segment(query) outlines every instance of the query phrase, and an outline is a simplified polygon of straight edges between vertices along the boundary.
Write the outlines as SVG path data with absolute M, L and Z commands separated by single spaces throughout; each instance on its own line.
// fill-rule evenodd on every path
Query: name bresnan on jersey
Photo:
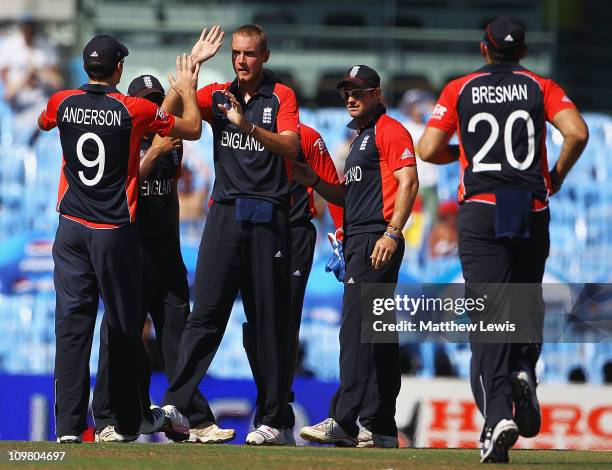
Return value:
M 472 93 L 472 104 L 487 103 L 502 103 L 514 101 L 526 100 L 528 99 L 527 88 L 527 84 L 511 84 L 513 85 L 495 86 L 476 86 L 471 89 Z
M 62 122 L 72 123 L 77 124 L 92 125 L 121 126 L 121 111 L 117 110 L 109 110 L 82 108 L 76 108 L 68 106 L 67 105 L 62 116 Z

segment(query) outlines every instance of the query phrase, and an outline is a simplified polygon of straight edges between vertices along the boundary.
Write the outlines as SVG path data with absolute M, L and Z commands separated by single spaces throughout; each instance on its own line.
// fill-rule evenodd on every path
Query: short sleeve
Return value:
M 144 132 L 153 132 L 158 134 L 163 137 L 167 136 L 171 131 L 174 126 L 175 121 L 175 117 L 162 109 L 162 108 L 147 100 L 142 98 L 131 98 L 133 100 L 133 105 L 130 110 L 133 114 L 134 126 L 141 129 Z
M 434 108 L 431 116 L 427 124 L 428 127 L 435 127 L 449 134 L 453 134 L 457 130 L 458 117 L 456 107 L 458 94 L 455 83 L 451 82 L 445 86 Z
M 301 132 L 302 149 L 305 157 L 305 161 L 309 164 L 320 178 L 329 183 L 336 184 L 340 184 L 337 170 L 329 153 L 326 145 L 320 134 L 315 130 L 307 126 L 301 125 Z M 343 224 L 343 208 L 328 202 L 328 208 L 337 231 Z
M 416 161 L 414 147 L 412 139 L 409 133 L 401 123 L 384 115 L 377 125 L 376 134 L 376 143 L 381 156 L 387 163 L 389 170 L 393 172 L 407 166 L 412 166 L 416 165 Z
M 45 108 L 41 113 L 39 121 L 41 125 L 41 129 L 47 131 L 53 129 L 57 124 L 57 113 L 59 105 L 66 95 L 67 96 L 65 92 L 57 92 L 51 96 Z
M 563 109 L 577 109 L 573 102 L 569 99 L 563 89 L 557 83 L 552 80 L 546 80 L 544 87 L 544 103 L 546 118 L 551 123 L 556 114 Z
M 277 84 L 275 87 L 275 94 L 279 100 L 279 109 L 277 115 L 277 132 L 291 131 L 300 134 L 299 121 L 299 114 L 297 100 L 294 92 L 291 88 Z
M 214 89 L 214 84 L 205 86 L 197 91 L 197 101 L 200 112 L 203 120 L 211 124 L 213 119 L 212 106 L 212 96 Z

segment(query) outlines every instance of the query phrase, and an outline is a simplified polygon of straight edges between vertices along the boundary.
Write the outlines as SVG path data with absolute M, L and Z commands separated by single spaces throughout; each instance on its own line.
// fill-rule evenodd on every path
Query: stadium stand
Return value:
M 61 163 L 61 150 L 56 132 L 39 136 L 31 146 L 13 141 L 10 109 L 0 101 L 0 320 L 4 326 L 0 333 L 0 371 L 12 373 L 51 373 L 53 368 L 54 299 L 52 277 L 51 245 L 58 217 L 55 211 L 56 191 Z M 598 114 L 585 114 L 592 135 L 587 149 L 560 193 L 551 200 L 551 253 L 547 266 L 547 279 L 559 282 L 609 282 L 612 278 L 612 187 L 609 183 L 612 167 L 609 151 L 612 140 L 612 118 Z M 331 230 L 331 220 L 317 220 L 319 239 L 313 269 L 306 296 L 301 337 L 305 350 L 304 367 L 313 371 L 321 380 L 336 380 L 338 372 L 336 358 L 338 354 L 337 334 L 342 288 L 331 275 L 324 272 L 323 266 L 329 254 L 325 233 Z M 546 344 L 541 361 L 541 377 L 543 381 L 566 382 L 570 371 L 577 366 L 582 367 L 589 382 L 600 383 L 604 382 L 604 366 L 612 360 L 612 344 Z M 418 244 L 407 250 L 400 278 L 402 282 L 461 282 L 461 271 L 457 257 L 430 258 L 423 248 L 430 224 L 426 219 L 416 226 Z M 249 378 L 251 373 L 243 351 L 240 325 L 245 319 L 241 303 L 237 302 L 219 352 L 211 368 L 211 374 L 218 377 Z M 425 343 L 416 346 L 419 368 L 414 373 L 423 377 L 434 376 L 441 351 L 449 358 L 452 373 L 467 378 L 469 369 L 469 348 L 462 344 L 436 345 Z M 341 107 L 301 110 L 301 121 L 318 128 L 331 150 L 343 139 L 347 114 Z M 453 198 L 458 180 L 458 165 L 448 165 L 441 168 L 438 185 L 439 199 L 443 201 Z M 199 235 L 192 227 L 183 226 L 183 250 L 192 280 Z M 205 128 L 204 138 L 195 144 L 192 158 L 204 169 L 212 166 L 210 130 Z M 560 136 L 552 127 L 547 137 L 549 153 L 552 161 L 560 149 Z M 98 350 L 97 336 L 92 350 L 91 369 L 95 373 Z M 209 172 L 196 183 L 204 188 L 213 174 Z

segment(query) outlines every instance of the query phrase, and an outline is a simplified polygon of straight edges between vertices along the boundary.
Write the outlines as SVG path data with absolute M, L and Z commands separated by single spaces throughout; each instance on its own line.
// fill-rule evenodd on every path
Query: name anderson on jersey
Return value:
M 254 151 L 262 152 L 265 150 L 264 146 L 253 137 L 247 136 L 246 134 L 239 132 L 231 132 L 224 130 L 221 137 L 221 146 L 228 147 L 234 149 Z
M 75 108 L 66 106 L 62 118 L 62 122 L 72 123 L 77 124 L 92 125 L 121 126 L 121 111 L 117 110 L 108 110 Z
M 487 103 L 503 103 L 511 101 L 527 100 L 527 84 L 511 84 L 513 85 L 495 86 L 478 86 L 472 87 L 472 104 Z

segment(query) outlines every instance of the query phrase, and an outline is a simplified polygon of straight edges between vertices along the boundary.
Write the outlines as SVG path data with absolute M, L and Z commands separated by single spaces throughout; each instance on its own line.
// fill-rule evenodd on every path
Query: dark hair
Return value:
M 489 46 L 488 50 L 491 58 L 493 62 L 500 63 L 514 63 L 518 62 L 521 58 L 524 48 L 521 48 L 509 50 L 497 50 Z
M 260 26 L 256 24 L 247 24 L 241 26 L 233 32 L 233 35 L 242 35 L 256 37 L 259 39 L 260 52 L 261 50 L 263 52 L 268 50 L 268 39 L 267 34 L 264 29 Z
M 95 80 L 104 80 L 110 78 L 113 74 L 116 67 L 117 63 L 111 65 L 95 60 L 87 62 L 84 66 L 85 71 L 90 79 Z

